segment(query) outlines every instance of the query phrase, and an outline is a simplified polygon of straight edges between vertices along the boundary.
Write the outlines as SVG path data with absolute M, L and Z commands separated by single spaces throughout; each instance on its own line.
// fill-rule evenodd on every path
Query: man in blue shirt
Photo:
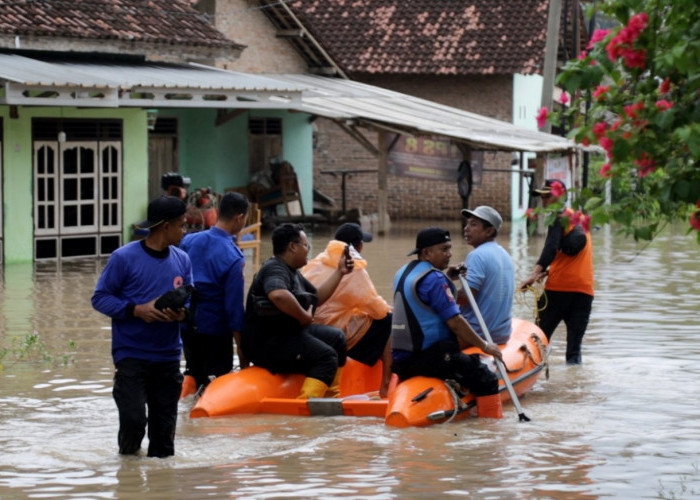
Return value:
M 180 246 L 189 256 L 192 262 L 195 287 L 197 291 L 194 321 L 194 328 L 188 329 L 183 336 L 188 373 L 195 379 L 196 386 L 200 389 L 208 384 L 211 376 L 219 376 L 230 372 L 233 367 L 233 350 L 234 338 L 238 345 L 239 359 L 243 368 L 247 363 L 240 353 L 240 333 L 243 327 L 244 311 L 244 255 L 232 239 L 246 224 L 249 207 L 247 198 L 239 193 L 231 192 L 221 198 L 217 223 L 208 230 L 186 235 Z
M 466 355 L 460 350 L 472 346 L 479 347 L 483 352 L 502 360 L 502 355 L 497 345 L 484 340 L 475 333 L 460 313 L 455 297 L 455 287 L 443 272 L 449 265 L 452 245 L 449 232 L 439 227 L 430 227 L 420 231 L 417 236 L 416 247 L 409 255 L 417 254 L 417 259 L 403 266 L 396 274 L 394 281 L 394 307 L 391 338 L 393 363 L 392 368 L 401 381 L 417 375 L 445 379 L 453 379 L 476 396 L 479 417 L 501 418 L 502 414 L 498 389 L 498 377 L 480 359 L 479 355 Z
M 512 309 L 514 293 L 514 268 L 511 257 L 506 250 L 495 241 L 496 236 L 502 225 L 502 218 L 496 210 L 488 206 L 479 206 L 473 210 L 462 209 L 461 214 L 467 218 L 464 230 L 465 241 L 475 248 L 466 257 L 464 264 L 466 268 L 466 280 L 470 288 L 493 341 L 497 344 L 504 344 L 510 339 L 512 318 Z M 472 309 L 464 291 L 460 290 L 458 297 L 462 315 L 466 318 L 473 330 L 483 338 L 485 337 L 475 313 Z
M 161 309 L 157 299 L 164 294 L 192 283 L 192 271 L 189 256 L 177 247 L 184 233 L 186 204 L 177 198 L 163 196 L 148 204 L 148 219 L 137 225 L 150 231 L 145 239 L 126 244 L 112 253 L 97 283 L 92 299 L 92 305 L 98 311 L 112 318 L 112 354 L 115 367 L 113 394 L 119 413 L 119 426 L 118 441 L 120 454 L 137 454 L 148 425 L 148 456 L 162 458 L 173 455 L 178 403 L 183 379 L 180 369 L 181 346 L 180 327 L 185 318 L 184 304 Z

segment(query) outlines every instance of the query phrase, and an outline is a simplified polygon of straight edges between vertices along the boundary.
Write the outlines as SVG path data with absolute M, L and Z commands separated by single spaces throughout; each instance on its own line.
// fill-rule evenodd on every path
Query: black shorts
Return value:
M 390 312 L 386 317 L 378 320 L 373 320 L 368 330 L 365 334 L 347 353 L 349 357 L 366 365 L 372 366 L 380 359 L 388 341 L 391 333 L 392 314 Z

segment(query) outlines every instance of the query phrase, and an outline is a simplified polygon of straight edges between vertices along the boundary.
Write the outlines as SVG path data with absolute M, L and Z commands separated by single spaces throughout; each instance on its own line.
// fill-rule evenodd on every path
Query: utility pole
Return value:
M 554 84 L 556 73 L 560 25 L 561 11 L 561 0 L 549 0 L 548 19 L 545 52 L 545 56 L 543 70 L 543 82 L 541 98 L 541 107 L 545 107 L 550 110 L 552 109 Z M 548 121 L 541 130 L 541 132 L 551 133 L 551 125 Z
M 551 111 L 553 103 L 554 83 L 556 75 L 561 13 L 561 0 L 549 0 L 548 19 L 544 62 L 543 69 L 543 83 L 541 97 L 541 107 L 544 107 Z M 544 172 L 546 156 L 540 152 L 537 156 L 534 180 L 533 181 L 536 187 L 542 185 L 544 181 Z M 544 225 L 543 218 L 539 217 L 537 224 L 536 234 L 544 234 Z M 546 133 L 551 133 L 551 123 L 547 121 L 540 131 Z

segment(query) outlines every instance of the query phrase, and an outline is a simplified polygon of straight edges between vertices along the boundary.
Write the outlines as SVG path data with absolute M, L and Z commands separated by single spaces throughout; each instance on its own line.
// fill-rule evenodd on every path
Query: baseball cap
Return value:
M 546 194 L 550 194 L 552 191 L 552 187 L 558 184 L 563 190 L 562 194 L 566 194 L 567 189 L 565 184 L 561 180 L 555 179 L 547 179 L 542 187 L 534 190 L 534 192 L 540 195 Z
M 143 229 L 149 229 L 167 221 L 174 219 L 183 215 L 186 211 L 186 204 L 181 200 L 175 197 L 169 196 L 161 196 L 149 203 L 147 211 L 147 219 L 135 225 Z
M 422 230 L 418 233 L 416 240 L 416 248 L 406 255 L 410 256 L 419 253 L 422 249 L 442 243 L 451 241 L 450 235 L 449 231 L 439 227 L 430 227 Z
M 462 209 L 461 214 L 466 217 L 475 217 L 487 222 L 497 230 L 495 231 L 499 231 L 503 222 L 501 215 L 493 208 L 489 206 L 477 206 L 474 210 Z
M 344 223 L 335 231 L 334 239 L 356 246 L 361 242 L 371 242 L 373 238 L 371 234 L 364 232 L 359 224 L 355 223 Z

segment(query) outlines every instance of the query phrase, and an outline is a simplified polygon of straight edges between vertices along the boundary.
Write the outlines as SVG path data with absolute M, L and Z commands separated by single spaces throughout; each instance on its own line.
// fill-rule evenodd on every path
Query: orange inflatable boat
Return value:
M 469 394 L 462 396 L 440 379 L 423 377 L 414 377 L 399 384 L 394 380 L 390 387 L 388 399 L 378 399 L 378 392 L 381 376 L 381 361 L 371 368 L 349 358 L 341 378 L 341 398 L 314 398 L 307 400 L 296 399 L 304 379 L 302 374 L 273 374 L 261 367 L 251 367 L 216 378 L 207 387 L 195 404 L 190 413 L 191 418 L 260 413 L 306 416 L 325 415 L 339 415 L 384 418 L 387 425 L 400 427 L 421 426 L 465 418 L 471 415 L 470 409 L 475 407 L 474 397 Z M 516 394 L 521 395 L 532 388 L 546 364 L 548 346 L 546 337 L 538 327 L 527 321 L 514 318 L 511 339 L 502 348 L 506 368 Z M 510 398 L 501 380 L 501 394 L 504 401 Z M 466 353 L 480 353 L 477 348 L 469 348 Z

